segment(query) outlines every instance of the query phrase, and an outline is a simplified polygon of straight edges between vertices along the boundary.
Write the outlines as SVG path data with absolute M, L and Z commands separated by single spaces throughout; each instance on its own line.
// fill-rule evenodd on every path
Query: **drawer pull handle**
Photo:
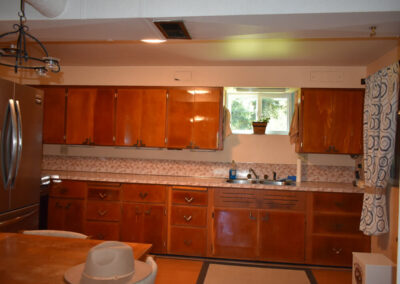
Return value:
M 250 210 L 249 217 L 251 220 L 256 220 L 256 217 L 252 215 L 252 213 Z
M 145 215 L 150 215 L 151 213 L 151 209 L 147 209 L 149 210 L 144 211 Z
M 142 199 L 145 199 L 148 195 L 148 193 L 146 192 L 142 193 L 144 192 L 140 192 L 139 194 Z
M 71 205 L 71 203 L 68 203 L 65 207 L 65 209 L 69 209 Z
M 97 211 L 100 216 L 103 216 L 107 214 L 109 212 L 106 210 L 99 210 Z
M 56 208 L 63 208 L 63 206 L 58 202 L 56 202 Z
M 267 222 L 269 219 L 269 214 L 267 213 L 266 212 L 263 218 L 262 217 L 263 221 Z
M 140 215 L 142 213 L 139 208 L 140 207 L 136 207 L 135 210 L 136 215 Z
M 101 199 L 105 199 L 107 197 L 107 193 L 99 192 L 98 194 Z
M 185 196 L 185 200 L 188 204 L 189 203 L 193 202 L 194 198 L 195 197 L 189 197 Z
M 188 216 L 184 215 L 183 218 L 188 222 L 190 222 L 192 218 L 191 214 L 190 216 Z
M 184 244 L 188 246 L 191 246 L 192 242 L 191 240 L 184 240 Z
M 332 251 L 337 255 L 341 254 L 342 250 L 342 248 L 336 249 L 337 248 L 332 248 Z

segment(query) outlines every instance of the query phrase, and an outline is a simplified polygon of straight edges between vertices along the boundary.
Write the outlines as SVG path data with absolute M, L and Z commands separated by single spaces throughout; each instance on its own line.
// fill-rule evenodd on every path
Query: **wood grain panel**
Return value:
M 354 215 L 350 216 L 333 214 L 315 214 L 313 224 L 313 232 L 317 234 L 350 234 L 361 235 L 362 234 L 359 229 L 360 221 L 360 216 Z
M 65 128 L 66 106 L 66 89 L 62 87 L 50 87 L 46 88 L 41 88 L 44 92 L 43 120 L 43 143 L 50 144 L 63 144 L 65 141 Z
M 181 190 L 173 189 L 172 191 L 172 195 L 171 199 L 173 204 L 195 205 L 205 206 L 207 205 L 208 197 L 207 191 L 197 191 Z
M 247 208 L 258 208 L 257 201 L 257 191 L 250 189 L 240 189 L 218 188 L 214 190 L 214 205 L 217 207 L 224 207 Z
M 66 134 L 66 144 L 87 144 L 91 141 L 93 141 L 94 115 L 95 109 L 94 109 L 97 91 L 97 89 L 93 88 L 68 88 L 67 111 Z
M 193 226 L 196 227 L 205 227 L 207 223 L 207 208 L 203 207 L 183 206 L 171 206 L 171 225 Z
M 259 208 L 268 209 L 274 209 L 291 210 L 304 211 L 306 203 L 306 192 L 285 191 L 277 190 L 278 191 L 262 190 L 258 192 L 259 196 L 257 200 L 259 204 Z
M 139 144 L 140 134 L 140 126 L 142 122 L 142 102 L 143 90 L 135 88 L 129 88 L 125 89 L 117 89 L 118 96 L 117 100 L 116 121 L 116 138 L 115 145 L 122 146 L 131 146 Z
M 120 192 L 119 188 L 111 189 L 113 188 L 99 188 L 95 187 L 95 188 L 88 186 L 88 200 L 116 201 L 120 200 Z
M 49 195 L 52 197 L 56 197 L 75 198 L 84 199 L 86 195 L 87 187 L 86 182 L 82 181 L 62 180 L 62 182 L 58 183 L 53 182 L 51 185 Z
M 177 254 L 189 255 L 196 256 L 205 256 L 206 252 L 207 241 L 206 234 L 206 230 L 201 228 L 193 228 L 175 227 L 171 227 L 171 236 L 170 245 L 168 253 Z
M 338 193 L 332 193 L 315 192 L 313 195 L 313 205 L 314 211 L 328 212 L 345 213 L 345 212 L 350 213 L 355 213 L 359 214 L 362 208 L 363 196 L 362 194 Z
M 122 189 L 122 200 L 127 201 L 139 202 L 143 202 L 148 203 L 148 202 L 157 203 L 161 203 L 165 202 L 166 198 L 166 187 L 162 185 L 138 184 L 123 184 Z
M 119 239 L 119 223 L 115 222 L 106 222 L 90 221 L 86 221 L 85 226 L 85 234 L 89 236 L 91 239 L 104 240 L 114 240 L 118 241 Z
M 183 148 L 190 147 L 192 144 L 193 113 L 193 110 L 194 95 L 190 94 L 187 89 L 181 88 L 171 88 L 168 90 L 169 96 L 168 95 L 167 114 L 167 148 Z
M 142 113 L 140 137 L 142 147 L 165 147 L 166 127 L 166 115 L 167 93 L 167 89 L 145 89 L 143 93 L 142 104 Z
M 98 88 L 97 91 L 95 104 L 94 121 L 93 140 L 96 145 L 100 145 L 107 146 L 114 145 L 115 127 L 115 90 L 111 88 Z
M 114 221 L 119 221 L 121 216 L 121 212 L 120 203 L 118 202 L 113 202 L 93 201 L 87 201 L 86 218 L 88 220 Z

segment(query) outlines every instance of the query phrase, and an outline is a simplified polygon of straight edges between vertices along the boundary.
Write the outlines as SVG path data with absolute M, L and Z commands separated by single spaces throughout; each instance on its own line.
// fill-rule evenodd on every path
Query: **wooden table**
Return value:
M 94 246 L 102 242 L 101 240 L 80 239 L 40 236 L 9 233 L 0 233 L 0 283 L 28 283 L 41 284 L 47 283 L 51 284 L 64 283 L 64 274 L 67 269 L 75 265 L 85 262 L 88 251 Z M 133 248 L 135 259 L 139 259 L 144 258 L 151 248 L 151 244 L 133 243 L 125 242 Z

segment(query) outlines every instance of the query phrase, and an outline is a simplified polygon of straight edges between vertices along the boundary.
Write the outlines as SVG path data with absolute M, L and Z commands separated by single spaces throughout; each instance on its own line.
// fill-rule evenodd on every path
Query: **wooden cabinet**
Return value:
M 114 112 L 115 89 L 110 88 L 68 88 L 67 109 L 66 134 L 66 144 L 97 145 L 114 145 Z
M 222 149 L 222 88 L 169 88 L 168 93 L 167 122 L 167 148 L 173 148 L 204 149 Z
M 187 255 L 206 256 L 207 252 L 208 212 L 208 188 L 177 186 L 171 188 L 171 195 L 169 232 L 168 245 L 168 253 L 173 254 Z
M 167 89 L 141 88 L 125 88 L 117 90 L 116 134 L 116 145 L 123 146 L 150 147 L 165 147 L 165 129 L 166 113 Z
M 61 144 L 65 143 L 65 128 L 66 106 L 66 89 L 62 87 L 41 87 L 40 89 L 44 91 L 43 123 L 43 143 L 48 144 Z
M 296 151 L 304 153 L 352 154 L 362 154 L 362 129 L 364 89 L 302 89 L 300 111 L 300 141 L 296 146 Z
M 221 257 L 228 257 L 274 261 L 304 262 L 305 252 L 305 244 L 306 220 L 305 215 L 306 193 L 300 192 L 241 189 L 221 189 L 216 190 L 214 196 L 214 234 L 213 238 L 214 256 Z
M 63 181 L 59 183 L 52 183 L 49 194 L 48 213 L 48 229 L 73 231 L 75 232 L 84 233 L 84 221 L 85 204 L 84 200 L 86 193 L 86 183 L 78 181 Z
M 310 212 L 312 212 L 309 217 L 308 237 L 308 241 L 310 245 L 307 257 L 308 261 L 313 264 L 331 265 L 348 266 L 352 266 L 352 252 L 370 252 L 370 238 L 362 234 L 359 230 L 360 215 L 362 206 L 362 194 L 338 193 L 327 193 L 315 192 L 310 195 Z
M 166 211 L 166 186 L 135 184 L 124 184 L 122 187 L 122 207 L 121 230 L 121 240 L 125 241 L 151 243 L 153 245 L 152 252 L 157 253 L 166 253 L 166 247 L 167 220 Z

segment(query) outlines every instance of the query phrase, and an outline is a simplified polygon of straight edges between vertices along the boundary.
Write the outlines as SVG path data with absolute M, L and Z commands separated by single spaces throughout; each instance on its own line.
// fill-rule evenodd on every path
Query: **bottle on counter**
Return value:
M 236 164 L 234 160 L 232 160 L 231 169 L 230 167 L 229 174 L 229 179 L 236 179 Z

